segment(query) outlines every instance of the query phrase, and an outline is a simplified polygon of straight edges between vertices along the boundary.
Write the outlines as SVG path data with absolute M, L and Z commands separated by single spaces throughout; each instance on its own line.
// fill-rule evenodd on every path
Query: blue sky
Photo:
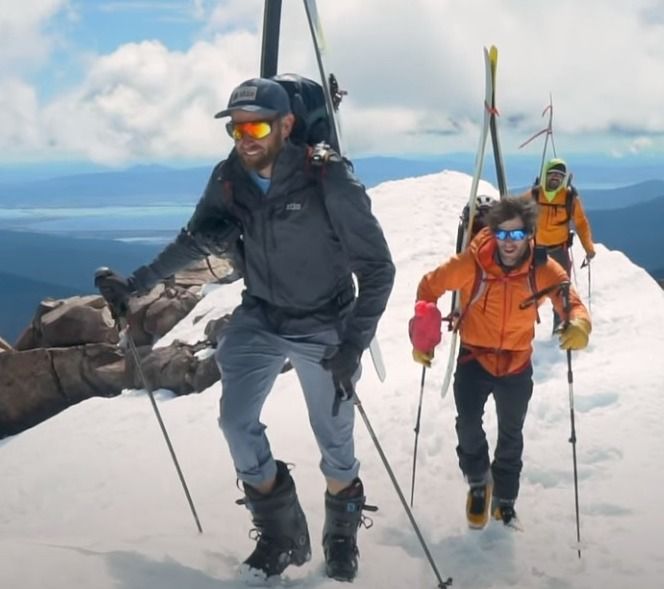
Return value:
M 545 2 L 453 0 L 318 0 L 330 52 L 330 68 L 350 92 L 343 105 L 344 131 L 350 154 L 436 155 L 475 151 L 482 112 L 483 45 L 495 44 L 499 47 L 498 96 L 504 152 L 539 154 L 542 140 L 519 152 L 518 145 L 546 122 L 540 114 L 553 94 L 555 143 L 562 154 L 595 153 L 614 158 L 664 159 L 664 43 L 664 3 L 660 0 L 600 0 Z M 142 162 L 211 161 L 231 148 L 220 124 L 212 118 L 236 84 L 258 72 L 262 0 L 112 0 L 0 0 L 0 31 L 4 31 L 0 68 L 0 142 L 5 164 L 72 160 L 119 166 Z M 301 0 L 284 0 L 280 70 L 316 76 L 315 64 Z
M 44 67 L 35 72 L 31 78 L 43 98 L 49 98 L 80 80 L 85 74 L 84 56 L 94 53 L 100 55 L 113 53 L 119 46 L 149 39 L 157 40 L 173 51 L 186 51 L 201 31 L 201 17 L 190 3 L 177 0 L 149 1 L 125 1 L 109 2 L 88 0 L 63 4 L 63 8 L 44 24 L 44 33 L 53 37 L 53 54 L 49 62 L 53 67 Z

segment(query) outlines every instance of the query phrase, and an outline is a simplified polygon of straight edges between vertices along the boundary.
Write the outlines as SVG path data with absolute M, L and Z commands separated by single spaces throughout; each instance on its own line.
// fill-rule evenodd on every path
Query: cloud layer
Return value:
M 385 153 L 473 151 L 476 146 L 483 94 L 483 45 L 495 44 L 500 49 L 498 94 L 504 150 L 510 152 L 546 122 L 539 116 L 553 94 L 556 143 L 566 152 L 593 150 L 616 154 L 664 152 L 664 44 L 664 3 L 657 0 L 599 0 L 547 2 L 416 0 L 406 3 L 395 0 L 318 0 L 328 45 L 330 66 L 349 93 L 343 106 L 345 135 L 351 153 Z M 78 47 L 83 65 L 81 76 L 54 94 L 45 93 L 35 72 L 56 67 L 51 49 L 62 41 L 52 32 L 53 19 L 78 16 L 66 0 L 26 0 L 9 4 L 0 13 L 0 28 L 4 42 L 0 63 L 0 147 L 10 160 L 74 157 L 119 164 L 135 160 L 219 157 L 230 147 L 221 125 L 211 118 L 237 83 L 258 73 L 262 1 L 254 0 L 174 2 L 200 24 L 199 35 L 183 50 L 173 51 L 152 34 L 104 54 L 91 53 L 91 48 Z M 280 70 L 318 75 L 301 2 L 284 2 Z M 536 142 L 529 148 L 535 154 L 542 146 Z M 122 10 L 122 2 L 114 2 L 113 10 Z M 75 26 L 86 27 L 84 19 Z

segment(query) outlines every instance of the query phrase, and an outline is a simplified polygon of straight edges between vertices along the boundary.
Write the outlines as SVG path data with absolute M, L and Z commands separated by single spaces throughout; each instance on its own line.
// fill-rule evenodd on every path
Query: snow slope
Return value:
M 582 559 L 577 556 L 566 358 L 551 338 L 550 308 L 542 308 L 535 353 L 535 390 L 526 423 L 523 483 L 517 506 L 525 531 L 515 533 L 494 522 L 481 532 L 467 530 L 464 511 L 466 486 L 456 465 L 453 398 L 439 395 L 447 352 L 445 340 L 427 377 L 420 436 L 414 513 L 442 576 L 453 576 L 455 588 L 472 589 L 660 588 L 664 562 L 660 533 L 664 517 L 658 503 L 664 480 L 662 465 L 664 399 L 662 395 L 664 339 L 664 293 L 649 276 L 620 253 L 599 246 L 592 268 L 592 309 L 594 328 L 588 350 L 573 354 L 582 549 Z M 177 398 L 165 390 L 155 393 L 205 532 L 199 536 L 147 397 L 143 391 L 128 391 L 114 399 L 91 399 L 19 435 L 0 441 L 0 587 L 22 589 L 219 589 L 241 587 L 234 570 L 251 550 L 249 513 L 233 501 L 240 497 L 228 451 L 216 424 L 219 384 L 200 394 Z M 447 171 L 434 175 L 386 183 L 371 190 L 375 212 L 383 224 L 397 267 L 396 286 L 378 331 L 389 374 L 385 384 L 379 384 L 366 353 L 365 372 L 358 388 L 363 405 L 405 494 L 409 496 L 420 367 L 411 361 L 406 325 L 412 311 L 415 288 L 422 274 L 453 253 L 458 214 L 468 195 L 470 177 Z M 356 423 L 357 449 L 369 502 L 379 506 L 372 529 L 360 529 L 360 571 L 354 586 L 365 588 L 436 587 L 436 581 L 359 414 Z M 281 585 L 323 589 L 339 586 L 323 576 L 319 541 L 322 529 L 324 481 L 318 470 L 319 458 L 295 375 L 281 375 L 263 413 L 275 456 L 295 464 L 293 473 L 314 541 L 312 561 L 301 568 L 289 568 Z M 240 285 L 208 288 L 208 295 L 161 343 L 179 339 L 196 342 L 207 320 L 230 310 L 238 302 Z M 587 300 L 587 272 L 578 268 L 583 252 L 575 249 L 579 293 Z M 489 402 L 485 421 L 491 445 L 495 439 L 495 412 Z M 494 188 L 482 182 L 480 191 L 495 192 Z M 445 296 L 440 309 L 450 308 Z

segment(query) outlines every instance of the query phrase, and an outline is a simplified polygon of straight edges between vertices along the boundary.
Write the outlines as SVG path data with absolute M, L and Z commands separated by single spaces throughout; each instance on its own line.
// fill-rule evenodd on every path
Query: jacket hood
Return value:
M 547 161 L 544 165 L 541 172 L 539 184 L 548 201 L 551 202 L 560 191 L 566 191 L 571 179 L 571 176 L 567 168 L 567 165 L 565 161 L 559 158 L 554 158 Z M 550 191 L 546 190 L 546 176 L 552 169 L 556 169 L 564 173 L 564 178 L 557 189 Z

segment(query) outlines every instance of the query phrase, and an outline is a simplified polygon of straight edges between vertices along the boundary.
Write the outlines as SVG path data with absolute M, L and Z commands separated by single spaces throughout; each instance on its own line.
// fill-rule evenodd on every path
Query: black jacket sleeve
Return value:
M 330 221 L 349 260 L 351 270 L 358 280 L 358 296 L 351 316 L 347 322 L 343 340 L 364 349 L 368 346 L 376 331 L 377 324 L 385 308 L 394 283 L 395 269 L 388 246 L 379 223 L 371 211 L 371 203 L 364 187 L 354 175 L 349 164 L 337 157 L 326 163 L 322 175 L 323 192 Z
M 238 265 L 236 250 L 236 243 L 240 238 L 241 230 L 236 220 L 229 212 L 223 200 L 223 184 L 221 178 L 223 162 L 215 167 L 204 192 L 186 226 L 179 234 L 150 264 L 140 267 L 132 274 L 131 279 L 136 289 L 140 292 L 148 291 L 159 282 L 168 278 L 192 263 L 211 254 L 228 259 L 234 266 Z

